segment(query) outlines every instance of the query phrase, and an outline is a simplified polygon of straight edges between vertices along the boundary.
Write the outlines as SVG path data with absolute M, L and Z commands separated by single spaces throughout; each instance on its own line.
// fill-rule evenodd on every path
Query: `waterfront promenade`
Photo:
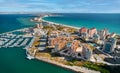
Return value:
M 47 58 L 36 56 L 35 58 L 42 61 L 52 64 L 57 66 L 71 70 L 78 73 L 101 73 L 99 71 L 91 70 L 87 68 L 84 67 L 72 66 L 65 65 L 54 61 Z

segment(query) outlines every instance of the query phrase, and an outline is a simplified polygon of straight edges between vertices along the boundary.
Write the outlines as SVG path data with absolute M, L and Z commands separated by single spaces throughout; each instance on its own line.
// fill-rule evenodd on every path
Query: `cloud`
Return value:
M 86 12 L 118 12 L 120 13 L 118 6 L 119 8 L 120 6 L 120 1 L 118 0 L 113 0 L 115 1 L 111 0 L 0 0 L 0 10 L 3 11 L 39 11 L 54 12 L 83 12 L 81 13 Z

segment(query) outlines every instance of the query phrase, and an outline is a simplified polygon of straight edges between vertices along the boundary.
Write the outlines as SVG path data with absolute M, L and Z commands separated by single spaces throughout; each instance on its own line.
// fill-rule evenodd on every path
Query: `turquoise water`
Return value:
M 1 65 L 0 69 L 0 73 L 74 73 L 72 72 L 59 67 L 40 61 L 36 60 L 27 60 L 26 57 L 25 50 L 24 50 L 20 48 L 1 48 L 0 51 L 0 67 Z
M 30 27 L 36 24 L 34 22 L 30 22 L 30 19 L 36 16 L 24 14 L 16 15 L 18 14 L 3 14 L 5 15 L 1 14 L 0 15 L 0 33 L 2 33 L 14 30 L 27 27 Z
M 72 73 L 74 72 L 55 66 L 41 61 L 35 60 L 27 60 L 26 57 L 25 50 L 24 50 L 21 48 L 0 48 L 0 73 Z M 60 23 L 73 26 L 80 27 L 86 27 L 90 28 L 95 27 L 98 29 L 108 28 L 111 32 L 113 31 L 117 33 L 120 33 L 120 14 L 59 14 L 63 16 L 47 17 L 43 19 L 51 21 L 58 23 Z M 2 33 L 18 29 L 28 27 L 34 26 L 35 24 L 36 23 L 30 22 L 30 18 L 32 18 L 35 16 L 31 15 L 23 15 L 11 14 L 9 15 L 0 15 L 0 33 Z
M 85 13 L 79 14 L 80 13 L 76 14 L 58 14 L 62 16 L 56 16 L 46 17 L 42 19 L 50 21 L 57 23 L 68 25 L 78 27 L 82 27 L 93 28 L 94 27 L 98 29 L 99 30 L 106 28 L 111 32 L 115 32 L 119 34 L 120 34 L 120 14 L 83 14 Z
M 36 60 L 27 60 L 26 57 L 25 50 L 24 50 L 21 48 L 0 48 L 0 73 L 74 73 L 71 71 L 67 70 L 63 68 L 58 67 L 44 62 Z M 10 14 L 8 15 L 0 15 L 0 33 L 2 33 L 18 29 L 28 27 L 34 26 L 36 24 L 32 22 L 30 22 L 30 18 L 31 18 L 35 17 L 31 15 L 20 15 L 14 14 Z

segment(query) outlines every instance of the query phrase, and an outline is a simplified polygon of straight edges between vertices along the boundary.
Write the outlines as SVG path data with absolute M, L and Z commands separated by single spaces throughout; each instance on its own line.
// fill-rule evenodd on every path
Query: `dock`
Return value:
M 26 37 L 23 35 L 17 35 L 13 34 L 9 33 L 11 34 L 5 33 L 7 34 L 0 34 L 0 48 L 4 48 L 15 47 L 27 47 L 25 46 L 29 45 L 29 43 L 32 39 L 34 37 Z

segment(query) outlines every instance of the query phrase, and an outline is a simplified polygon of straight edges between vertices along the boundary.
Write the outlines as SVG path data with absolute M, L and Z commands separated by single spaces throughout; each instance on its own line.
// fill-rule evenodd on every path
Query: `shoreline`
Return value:
M 44 16 L 40 18 L 42 19 L 42 21 L 53 24 L 58 25 L 59 25 L 72 28 L 78 29 L 82 28 L 80 27 L 72 26 L 64 24 L 54 22 L 45 20 L 42 18 L 49 17 L 51 16 Z M 120 33 L 118 33 L 114 32 L 118 35 L 120 35 Z M 111 31 L 113 32 L 109 32 L 110 34 L 115 31 Z M 84 27 L 85 27 L 85 26 L 84 25 Z M 101 30 L 102 30 L 102 29 L 101 28 Z
M 53 60 L 48 59 L 44 57 L 35 56 L 35 57 L 33 55 L 34 59 L 36 59 L 72 71 L 73 73 L 88 73 L 89 72 L 89 70 L 91 71 L 91 73 L 99 73 L 99 71 L 91 70 L 90 69 L 84 67 L 78 67 L 78 66 L 69 66 L 69 65 L 64 65 L 65 64 L 60 63 Z M 15 30 L 8 32 L 2 34 L 7 34 L 7 33 L 11 33 L 15 31 L 24 30 L 24 29 L 28 29 L 28 28 L 22 28 L 22 29 Z M 27 52 L 31 44 L 27 46 L 27 45 L 25 50 L 26 50 L 26 52 Z M 87 72 L 82 71 L 84 70 L 83 68 L 87 69 Z M 32 55 L 29 54 L 31 57 Z M 29 27 L 30 28 L 30 27 Z
M 80 29 L 81 27 L 75 27 L 75 26 L 66 25 L 66 24 L 55 23 L 56 22 L 48 21 L 43 19 L 43 18 L 45 18 L 46 16 L 41 18 L 41 19 L 43 22 L 51 23 L 51 24 L 55 24 L 55 25 L 61 25 L 61 26 L 70 27 L 70 28 Z M 48 16 L 47 17 L 48 17 Z
M 54 65 L 65 69 L 70 70 L 76 73 L 100 73 L 99 71 L 92 70 L 84 67 L 72 66 L 65 65 L 61 63 L 56 62 L 52 60 L 48 59 L 44 57 L 43 58 L 36 56 L 35 59 L 48 63 Z M 86 71 L 87 72 L 85 72 L 85 71 Z
M 80 72 L 81 73 L 81 70 L 77 68 L 79 67 L 77 66 L 73 66 L 65 65 L 61 63 L 48 59 L 43 57 L 44 58 L 40 57 L 35 57 L 35 59 L 45 62 L 51 64 L 55 65 L 59 67 L 67 69 L 72 71 L 75 72 L 79 73 Z M 56 23 L 42 19 L 42 21 L 49 22 L 47 23 L 52 23 L 53 26 L 53 24 L 67 27 L 78 29 L 80 29 L 80 28 L 72 26 L 62 24 Z M 27 27 L 23 28 L 11 31 L 3 33 L 0 34 L 4 34 L 12 32 L 19 30 L 22 30 L 30 28 L 31 27 Z M 82 73 L 87 73 L 83 71 Z M 42 18 L 44 18 L 43 16 Z M 98 72 L 97 70 L 96 72 Z M 81 67 L 80 66 L 80 68 L 81 68 Z M 94 70 L 93 69 L 93 71 L 94 71 Z M 90 71 L 90 73 L 91 73 L 91 72 Z
M 59 63 L 48 60 L 43 58 L 35 57 L 35 59 L 36 59 L 43 62 L 57 66 L 61 68 L 68 69 L 66 70 L 71 70 L 73 72 L 77 73 L 81 73 L 83 72 L 78 72 L 69 68 L 66 67 Z

